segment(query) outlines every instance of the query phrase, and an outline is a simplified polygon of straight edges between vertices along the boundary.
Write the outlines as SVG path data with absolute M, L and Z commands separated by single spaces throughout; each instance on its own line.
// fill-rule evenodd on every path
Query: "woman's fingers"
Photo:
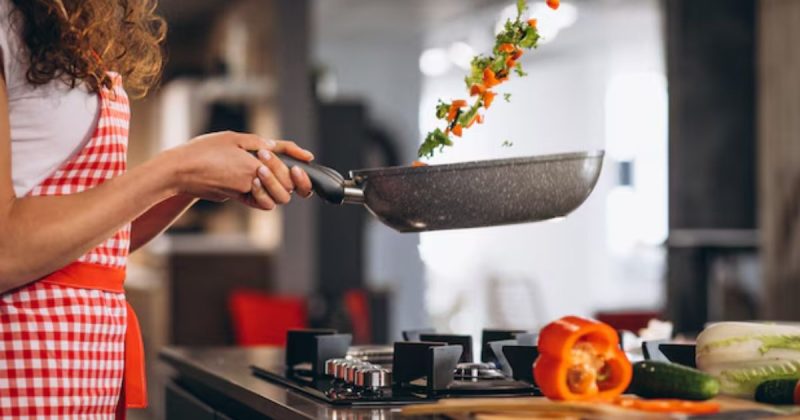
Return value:
M 272 199 L 264 188 L 259 178 L 255 178 L 253 181 L 253 187 L 251 191 L 251 195 L 255 205 L 260 208 L 266 210 L 272 210 L 276 207 L 276 203 Z
M 267 166 L 261 166 L 258 170 L 258 177 L 262 185 L 273 201 L 279 204 L 285 204 L 289 202 L 291 198 L 291 195 L 271 171 Z
M 265 149 L 260 149 L 257 154 L 262 164 L 266 166 L 289 193 L 294 192 L 295 188 L 289 169 L 281 160 Z
M 310 197 L 313 193 L 311 181 L 306 172 L 297 166 L 295 166 L 290 169 L 292 179 L 294 183 L 296 190 L 301 197 L 306 198 Z
M 275 146 L 271 148 L 266 147 L 274 153 L 279 154 L 284 154 L 303 161 L 310 161 L 314 159 L 314 155 L 309 151 L 298 146 L 295 142 L 291 141 L 274 141 Z

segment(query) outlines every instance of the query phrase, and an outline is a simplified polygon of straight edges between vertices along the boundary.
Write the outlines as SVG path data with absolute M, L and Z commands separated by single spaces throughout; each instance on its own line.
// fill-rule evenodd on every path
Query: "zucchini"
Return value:
M 672 398 L 690 400 L 707 400 L 716 396 L 719 392 L 720 385 L 718 380 L 711 376 L 695 369 L 672 363 L 653 361 L 644 361 L 633 364 L 633 378 L 629 391 L 643 398 Z
M 798 380 L 792 379 L 779 379 L 777 380 L 770 380 L 762 383 L 756 388 L 755 397 L 756 401 L 764 403 L 773 404 L 789 405 L 795 403 L 794 398 L 795 389 L 798 385 Z

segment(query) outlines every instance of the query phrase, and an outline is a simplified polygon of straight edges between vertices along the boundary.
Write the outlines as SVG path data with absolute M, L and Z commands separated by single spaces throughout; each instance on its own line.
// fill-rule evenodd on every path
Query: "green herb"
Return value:
M 517 60 L 524 50 L 529 50 L 537 47 L 540 36 L 533 20 L 524 21 L 523 16 L 528 7 L 527 0 L 517 0 L 517 17 L 506 21 L 501 32 L 497 35 L 491 56 L 479 55 L 472 59 L 469 73 L 464 80 L 470 95 L 477 97 L 469 107 L 454 106 L 452 102 L 438 101 L 435 111 L 436 118 L 447 122 L 446 129 L 438 128 L 428 133 L 418 151 L 418 157 L 432 157 L 438 151 L 442 151 L 444 147 L 454 145 L 450 135 L 456 129 L 455 134 L 460 132 L 482 118 L 479 114 L 481 108 L 487 109 L 494 94 L 491 90 L 496 85 L 505 81 L 513 73 L 520 77 L 528 75 Z M 508 103 L 512 95 L 505 93 L 504 98 Z M 502 145 L 509 146 L 514 144 L 506 140 Z
M 511 147 L 515 144 L 514 143 L 508 140 L 506 140 L 500 145 L 503 147 Z

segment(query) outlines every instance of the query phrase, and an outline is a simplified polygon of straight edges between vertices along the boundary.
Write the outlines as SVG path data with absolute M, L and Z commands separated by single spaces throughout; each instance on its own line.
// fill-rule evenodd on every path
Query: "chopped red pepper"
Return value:
M 516 64 L 516 60 L 510 56 L 506 59 L 505 64 L 506 66 L 510 68 L 513 68 Z
M 795 405 L 800 405 L 800 382 L 799 380 L 795 386 L 793 394 L 793 401 Z
M 619 339 L 616 331 L 606 324 L 575 316 L 567 316 L 549 324 L 541 330 L 538 340 L 539 356 L 534 365 L 534 376 L 537 384 L 546 397 L 556 400 L 613 400 L 624 392 L 632 379 L 632 366 L 619 346 Z
M 614 403 L 622 407 L 643 411 L 663 413 L 677 413 L 693 415 L 697 415 L 714 414 L 719 412 L 721 408 L 719 402 L 707 401 L 690 401 L 675 399 L 654 399 L 620 398 Z
M 467 106 L 467 102 L 468 101 L 459 99 L 460 100 L 453 100 L 451 104 L 451 108 L 455 107 L 457 108 L 461 108 Z
M 560 4 L 560 0 L 547 0 L 546 2 L 549 7 L 554 10 L 556 10 L 559 8 Z
M 461 137 L 463 132 L 463 128 L 461 124 L 457 124 L 453 127 L 452 132 L 453 134 L 459 137 Z
M 515 60 L 517 60 L 523 55 L 523 51 L 519 49 L 517 49 L 512 53 L 510 57 Z

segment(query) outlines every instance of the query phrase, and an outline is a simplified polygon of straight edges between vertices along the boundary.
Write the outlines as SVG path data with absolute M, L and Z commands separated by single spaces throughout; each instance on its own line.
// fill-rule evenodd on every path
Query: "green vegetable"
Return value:
M 756 389 L 755 396 L 755 400 L 763 403 L 788 405 L 797 403 L 794 399 L 795 390 L 798 385 L 798 381 L 793 379 L 773 380 L 767 381 L 759 385 Z
M 511 93 L 504 93 L 503 95 L 504 99 L 506 102 L 510 102 L 511 97 Z
M 753 398 L 757 387 L 765 381 L 782 379 L 793 380 L 800 379 L 800 328 L 795 326 L 761 323 L 725 322 L 712 325 L 701 333 L 697 338 L 696 363 L 701 370 L 714 376 L 720 381 L 722 393 L 735 396 Z
M 640 397 L 649 398 L 673 398 L 691 400 L 707 400 L 716 396 L 719 392 L 720 384 L 715 378 L 696 369 L 672 363 L 652 361 L 634 363 L 633 368 L 633 378 L 629 390 Z
M 540 37 L 536 26 L 530 21 L 524 21 L 523 16 L 528 7 L 527 0 L 517 0 L 517 15 L 515 19 L 506 21 L 502 31 L 496 37 L 491 56 L 479 55 L 472 59 L 469 73 L 464 79 L 467 89 L 471 91 L 475 87 L 481 87 L 483 92 L 492 89 L 492 85 L 485 80 L 485 72 L 490 70 L 498 80 L 504 81 L 513 72 L 520 77 L 527 76 L 518 60 L 523 50 L 530 49 L 537 47 Z M 455 120 L 449 122 L 448 126 L 449 130 L 437 129 L 428 133 L 418 151 L 418 157 L 432 157 L 435 153 L 453 144 L 449 133 L 455 128 L 456 123 L 467 129 L 481 107 L 488 108 L 489 102 L 483 100 L 483 95 L 469 94 L 477 97 L 470 108 L 457 116 Z M 441 101 L 436 106 L 436 117 L 441 120 L 446 119 L 449 111 L 449 104 Z M 509 100 L 510 96 L 505 99 Z

